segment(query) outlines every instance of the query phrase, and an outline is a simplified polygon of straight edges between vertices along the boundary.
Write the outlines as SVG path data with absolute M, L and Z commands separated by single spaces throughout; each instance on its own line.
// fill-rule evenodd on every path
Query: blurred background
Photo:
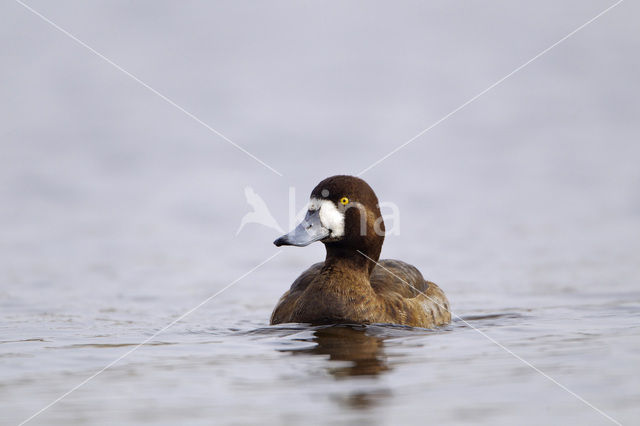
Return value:
M 279 232 L 249 223 L 236 235 L 242 217 L 251 210 L 244 196 L 248 185 L 264 200 L 282 228 L 289 228 L 289 193 L 294 189 L 296 210 L 304 206 L 315 183 L 330 175 L 360 172 L 610 6 L 614 1 L 517 2 L 497 1 L 318 2 L 314 1 L 229 2 L 29 1 L 29 6 L 123 69 L 118 69 L 15 1 L 1 2 L 0 16 L 0 424 L 19 423 L 278 251 L 271 243 Z M 454 311 L 619 421 L 632 423 L 640 413 L 639 335 L 640 313 L 640 39 L 637 3 L 625 1 L 363 175 L 382 201 L 395 203 L 400 211 L 400 233 L 387 238 L 381 257 L 409 261 L 447 292 Z M 324 257 L 322 245 L 300 249 L 290 247 L 145 346 L 32 420 L 33 424 L 167 423 L 274 424 L 324 423 L 421 424 L 428 422 L 499 424 L 579 421 L 585 424 L 607 424 L 609 420 L 459 322 L 436 333 L 377 326 L 336 334 L 301 326 L 268 329 L 268 317 L 278 298 L 303 269 Z M 269 169 L 205 127 L 205 122 L 275 170 Z M 135 80 L 133 76 L 177 104 L 184 112 Z

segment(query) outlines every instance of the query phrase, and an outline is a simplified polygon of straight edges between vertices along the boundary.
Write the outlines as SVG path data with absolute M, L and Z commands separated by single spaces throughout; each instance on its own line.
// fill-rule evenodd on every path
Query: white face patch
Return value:
M 344 226 L 345 220 L 344 213 L 338 210 L 338 209 L 332 201 L 314 198 L 311 198 L 308 209 L 312 211 L 319 210 L 319 215 L 322 226 L 332 232 L 331 233 L 330 238 L 339 238 L 344 236 Z

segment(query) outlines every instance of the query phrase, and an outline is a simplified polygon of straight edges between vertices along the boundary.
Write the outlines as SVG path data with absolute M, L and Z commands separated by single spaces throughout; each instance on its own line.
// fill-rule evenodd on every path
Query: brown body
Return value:
M 316 263 L 301 274 L 291 287 L 280 299 L 271 316 L 271 324 L 296 322 L 309 323 L 348 323 L 355 324 L 388 323 L 399 324 L 417 327 L 432 328 L 450 322 L 449 302 L 441 289 L 434 283 L 424 280 L 421 273 L 414 267 L 398 260 L 382 260 L 370 276 L 339 265 L 324 269 L 324 262 Z
M 444 293 L 436 284 L 426 281 L 416 267 L 397 260 L 386 260 L 378 261 L 384 239 L 384 226 L 375 194 L 364 180 L 349 176 L 334 176 L 323 181 L 313 190 L 311 196 L 313 200 L 330 201 L 334 203 L 328 210 L 340 209 L 339 213 L 344 219 L 344 229 L 320 231 L 329 236 L 314 240 L 324 242 L 327 252 L 325 261 L 314 264 L 300 275 L 285 294 L 280 299 L 271 316 L 271 324 L 297 322 L 318 324 L 337 323 L 365 324 L 378 323 L 389 323 L 428 328 L 447 324 L 451 318 L 448 301 Z M 304 234 L 297 230 L 276 240 L 275 245 L 305 245 L 309 243 Z M 308 222 L 303 222 L 304 229 L 310 229 L 314 211 L 310 210 Z M 316 221 L 313 226 L 324 226 Z M 346 204 L 337 200 L 347 200 Z

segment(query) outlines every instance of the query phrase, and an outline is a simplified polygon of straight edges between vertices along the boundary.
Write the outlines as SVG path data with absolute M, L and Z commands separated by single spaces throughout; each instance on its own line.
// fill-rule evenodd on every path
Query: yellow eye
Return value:
M 349 199 L 346 197 L 342 197 L 340 200 L 341 204 L 345 205 L 349 203 Z

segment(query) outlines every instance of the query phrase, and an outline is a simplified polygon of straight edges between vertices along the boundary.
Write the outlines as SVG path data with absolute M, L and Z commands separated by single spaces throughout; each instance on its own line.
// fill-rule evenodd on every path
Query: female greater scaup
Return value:
M 326 250 L 326 261 L 314 264 L 300 275 L 280 299 L 271 316 L 271 324 L 298 322 L 318 324 L 335 323 L 367 324 L 372 323 L 390 323 L 429 328 L 445 324 L 450 321 L 449 303 L 443 291 L 435 284 L 425 280 L 420 272 L 413 266 L 397 260 L 378 260 L 384 239 L 384 224 L 375 193 L 365 181 L 356 177 L 339 175 L 327 178 L 318 184 L 311 193 L 310 202 L 305 220 L 292 231 L 274 241 L 275 246 L 289 245 L 304 246 L 316 241 L 324 242 Z

